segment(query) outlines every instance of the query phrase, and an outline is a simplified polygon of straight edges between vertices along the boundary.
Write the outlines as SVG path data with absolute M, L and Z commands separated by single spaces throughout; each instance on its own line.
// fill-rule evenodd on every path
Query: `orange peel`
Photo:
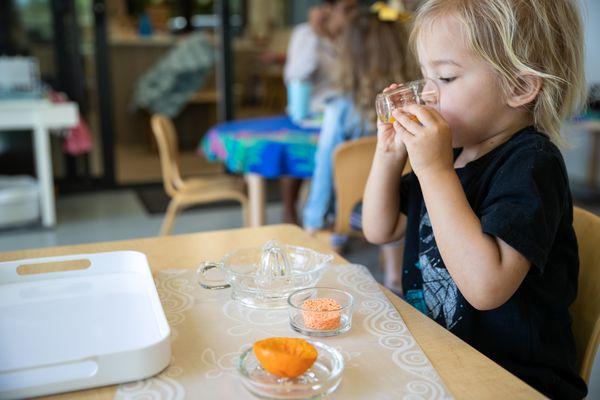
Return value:
M 316 348 L 304 339 L 296 338 L 273 337 L 255 342 L 253 346 L 253 352 L 263 368 L 269 372 L 279 377 L 290 378 L 294 378 L 300 376 L 310 368 L 316 360 L 318 355 Z

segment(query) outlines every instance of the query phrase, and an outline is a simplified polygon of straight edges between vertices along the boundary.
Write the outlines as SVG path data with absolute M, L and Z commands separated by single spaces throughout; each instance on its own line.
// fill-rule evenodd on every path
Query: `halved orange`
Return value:
M 274 375 L 281 377 L 294 378 L 301 375 L 305 372 L 312 366 L 316 359 L 318 354 L 317 349 L 304 339 L 296 338 L 273 337 L 255 342 L 253 346 L 253 352 L 263 368 Z

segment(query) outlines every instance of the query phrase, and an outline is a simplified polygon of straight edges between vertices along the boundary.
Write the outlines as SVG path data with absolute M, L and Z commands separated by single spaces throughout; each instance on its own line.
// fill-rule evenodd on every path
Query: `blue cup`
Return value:
M 287 85 L 288 105 L 287 110 L 289 115 L 293 122 L 298 123 L 308 117 L 310 113 L 310 102 L 312 87 L 308 82 L 297 80 L 293 80 Z

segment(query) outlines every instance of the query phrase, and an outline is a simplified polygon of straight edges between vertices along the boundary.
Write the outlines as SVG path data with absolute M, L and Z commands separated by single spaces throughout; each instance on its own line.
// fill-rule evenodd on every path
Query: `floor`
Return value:
M 158 149 L 151 148 L 146 144 L 119 144 L 115 146 L 116 168 L 116 180 L 119 185 L 124 185 L 153 183 L 162 180 L 160 161 L 158 157 Z M 182 176 L 191 176 L 205 174 L 212 174 L 221 173 L 223 169 L 222 165 L 215 163 L 211 163 L 203 157 L 199 156 L 194 150 L 179 153 L 179 165 Z
M 23 249 L 88 243 L 102 241 L 115 241 L 157 235 L 164 216 L 147 214 L 134 191 L 130 189 L 119 190 L 64 196 L 57 200 L 57 211 L 58 225 L 53 229 L 44 229 L 37 225 L 13 229 L 0 230 L 0 252 Z M 185 211 L 176 220 L 174 234 L 237 228 L 242 225 L 242 216 L 239 208 L 235 206 L 223 206 L 207 209 Z M 378 251 L 376 247 L 357 239 L 352 239 L 344 256 L 352 262 L 360 263 L 371 267 L 373 273 L 377 279 L 381 279 L 378 264 Z M 281 223 L 282 208 L 279 203 L 267 203 L 267 223 Z
M 162 180 L 158 150 L 153 142 L 151 145 L 147 139 L 134 143 L 118 141 L 115 147 L 115 170 L 117 183 L 121 185 L 143 184 Z M 183 176 L 191 176 L 201 174 L 210 174 L 219 173 L 223 171 L 222 165 L 210 162 L 203 157 L 198 155 L 194 148 L 179 152 L 179 167 Z M 282 114 L 283 110 L 258 106 L 246 106 L 236 109 L 236 118 L 252 118 Z

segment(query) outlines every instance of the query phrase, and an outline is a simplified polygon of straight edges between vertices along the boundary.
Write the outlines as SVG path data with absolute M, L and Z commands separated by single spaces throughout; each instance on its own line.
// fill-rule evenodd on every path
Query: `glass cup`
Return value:
M 392 115 L 393 110 L 401 108 L 411 104 L 427 105 L 435 108 L 439 110 L 439 89 L 435 81 L 428 79 L 423 79 L 402 84 L 396 88 L 391 90 L 385 91 L 377 95 L 376 100 L 376 109 L 379 120 L 384 123 L 393 123 L 395 120 Z M 417 116 L 411 115 L 412 119 L 418 122 Z
M 310 83 L 298 80 L 292 80 L 288 85 L 287 89 L 288 101 L 288 113 L 293 122 L 299 123 L 310 115 L 310 104 L 312 88 Z

